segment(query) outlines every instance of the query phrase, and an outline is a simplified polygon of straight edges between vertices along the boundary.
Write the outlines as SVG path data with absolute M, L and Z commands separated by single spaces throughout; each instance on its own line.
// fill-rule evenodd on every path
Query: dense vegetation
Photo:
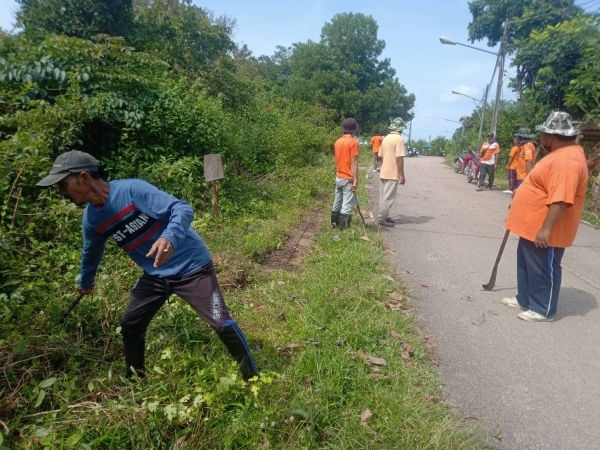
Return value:
M 330 149 L 342 117 L 355 114 L 367 129 L 396 114 L 407 118 L 414 99 L 395 78 L 389 61 L 378 59 L 385 43 L 378 39 L 375 20 L 359 14 L 340 14 L 325 25 L 321 42 L 297 44 L 270 57 L 256 57 L 232 41 L 233 19 L 218 18 L 184 0 L 20 0 L 17 35 L 0 33 L 0 425 L 0 448 L 56 449 L 123 448 L 394 448 L 469 448 L 473 441 L 439 400 L 440 385 L 429 364 L 428 337 L 418 334 L 399 285 L 380 276 L 390 273 L 380 239 L 373 231 L 353 229 L 334 240 L 333 232 L 322 228 L 301 272 L 265 271 L 260 264 L 269 250 L 280 247 L 287 232 L 329 192 L 332 171 Z M 49 169 L 54 158 L 68 148 L 81 148 L 101 159 L 105 178 L 141 177 L 189 201 L 197 213 L 193 225 L 203 235 L 212 250 L 230 308 L 246 332 L 262 373 L 260 380 L 244 383 L 214 334 L 182 303 L 173 299 L 156 315 L 148 334 L 148 378 L 141 383 L 125 381 L 118 320 L 139 271 L 114 245 L 107 248 L 93 297 L 86 297 L 63 325 L 60 312 L 74 296 L 81 244 L 80 227 L 81 210 L 59 197 L 54 190 L 41 191 L 33 186 Z M 209 189 L 203 181 L 203 154 L 222 153 L 227 177 L 219 183 L 222 217 L 213 218 Z M 327 71 L 343 69 L 347 75 L 328 83 Z M 385 359 L 386 367 L 366 363 L 375 354 Z

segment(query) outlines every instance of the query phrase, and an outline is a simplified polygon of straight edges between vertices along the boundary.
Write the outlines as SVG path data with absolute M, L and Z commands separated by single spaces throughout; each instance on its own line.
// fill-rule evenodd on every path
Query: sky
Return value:
M 440 36 L 469 45 L 467 28 L 471 18 L 466 0 L 380 0 L 374 1 L 360 0 L 193 0 L 194 4 L 212 11 L 217 16 L 228 15 L 237 21 L 234 41 L 247 44 L 255 56 L 274 54 L 276 45 L 291 46 L 294 42 L 319 41 L 321 28 L 337 14 L 345 12 L 361 13 L 372 16 L 379 25 L 378 37 L 387 43 L 382 57 L 390 58 L 399 80 L 416 98 L 414 110 L 416 115 L 412 125 L 412 139 L 433 139 L 439 135 L 450 138 L 459 124 L 451 122 L 473 113 L 474 103 L 470 98 L 452 94 L 453 90 L 478 98 L 482 97 L 485 86 L 490 82 L 496 61 L 495 56 L 460 46 L 443 45 L 438 41 Z M 17 5 L 15 0 L 0 0 L 0 28 L 11 30 Z M 502 92 L 502 99 L 515 99 L 512 91 L 505 86 Z M 507 61 L 506 77 L 515 74 Z M 485 42 L 477 42 L 472 45 L 489 50 Z M 494 99 L 496 89 L 494 81 L 489 98 Z

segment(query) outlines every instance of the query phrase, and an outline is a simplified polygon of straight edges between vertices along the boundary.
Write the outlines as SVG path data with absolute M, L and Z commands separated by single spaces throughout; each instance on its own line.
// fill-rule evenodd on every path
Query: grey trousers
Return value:
M 378 167 L 378 153 L 373 153 L 373 170 L 376 170 Z
M 355 205 L 356 197 L 355 193 L 351 188 L 354 180 L 352 180 L 336 177 L 336 187 L 334 201 L 332 208 L 332 212 L 339 212 L 342 214 L 352 214 Z
M 380 179 L 380 188 L 379 211 L 379 219 L 385 219 L 389 217 L 389 212 L 395 201 L 396 196 L 398 187 L 398 180 Z

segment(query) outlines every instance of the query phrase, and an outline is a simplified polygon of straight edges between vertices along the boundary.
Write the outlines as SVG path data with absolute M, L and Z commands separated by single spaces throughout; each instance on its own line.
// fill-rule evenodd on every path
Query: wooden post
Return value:
M 212 183 L 212 197 L 215 215 L 217 217 L 219 217 L 220 212 L 219 211 L 218 199 L 216 181 L 213 180 L 211 183 Z
M 215 216 L 218 218 L 220 214 L 218 202 L 218 198 L 216 180 L 224 178 L 222 163 L 220 154 L 210 154 L 208 155 L 204 155 L 204 171 L 205 181 L 211 182 L 212 198 Z

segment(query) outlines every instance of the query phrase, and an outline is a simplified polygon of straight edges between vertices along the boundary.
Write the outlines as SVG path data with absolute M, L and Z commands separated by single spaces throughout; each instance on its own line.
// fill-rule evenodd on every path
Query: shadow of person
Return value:
M 586 291 L 579 289 L 568 287 L 563 287 L 560 292 L 557 315 L 556 315 L 555 320 L 560 320 L 563 318 L 571 316 L 581 316 L 583 317 L 593 310 L 598 308 L 598 301 L 593 295 Z
M 422 224 L 427 223 L 435 218 L 431 216 L 408 217 L 406 216 L 397 216 L 392 218 L 397 222 L 395 223 L 400 225 L 403 224 Z

